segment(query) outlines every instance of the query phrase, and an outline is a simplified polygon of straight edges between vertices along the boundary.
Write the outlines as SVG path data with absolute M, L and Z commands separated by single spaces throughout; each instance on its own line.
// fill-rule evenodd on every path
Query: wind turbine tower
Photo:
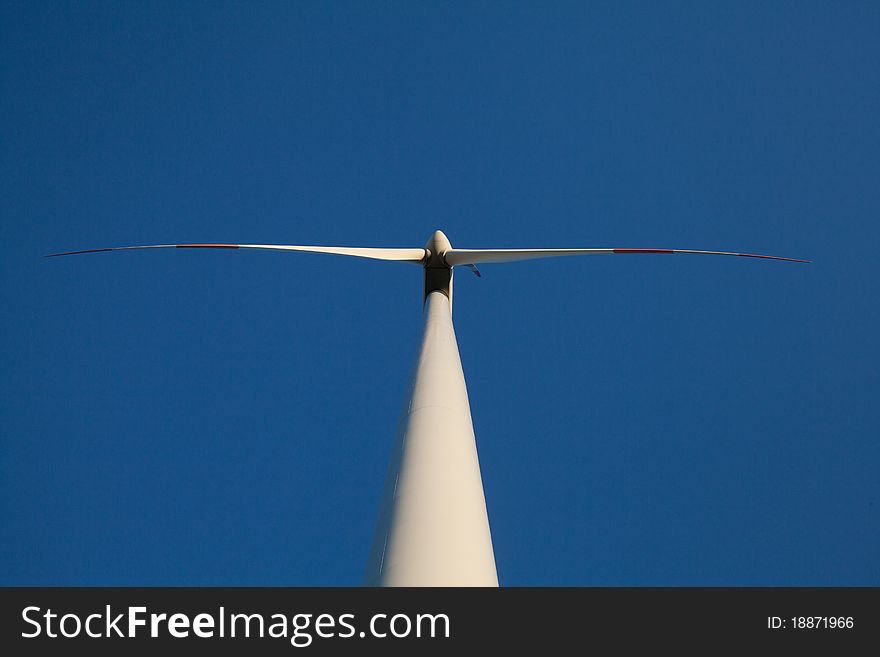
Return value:
M 601 254 L 706 254 L 802 262 L 807 260 L 743 253 L 668 249 L 599 248 L 587 249 L 455 249 L 442 231 L 436 230 L 423 248 L 374 248 L 241 244 L 175 244 L 117 247 L 58 253 L 48 257 L 102 252 L 165 248 L 261 249 L 323 253 L 411 263 L 424 267 L 424 326 L 420 350 L 408 388 L 387 473 L 374 540 L 368 560 L 365 584 L 380 586 L 499 586 L 467 390 L 452 320 L 453 268 L 465 265 L 479 276 L 476 265 L 550 257 Z

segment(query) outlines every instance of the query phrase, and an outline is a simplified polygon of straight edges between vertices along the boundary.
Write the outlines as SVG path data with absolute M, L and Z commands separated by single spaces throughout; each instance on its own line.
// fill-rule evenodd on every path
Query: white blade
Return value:
M 375 248 L 275 245 L 245 244 L 168 244 L 166 245 L 153 245 L 114 247 L 49 254 L 48 257 L 104 252 L 164 248 L 199 248 L 222 249 L 258 249 L 292 251 L 308 252 L 352 256 L 379 260 L 421 263 L 425 260 L 427 253 L 424 248 Z
M 595 249 L 449 249 L 444 256 L 447 264 L 451 266 L 464 265 L 472 265 L 484 263 L 499 263 L 541 258 L 565 256 L 603 254 L 693 254 L 716 255 L 758 258 L 798 262 L 811 262 L 804 260 L 774 256 L 743 253 L 693 250 L 667 249 L 604 248 L 603 248 Z

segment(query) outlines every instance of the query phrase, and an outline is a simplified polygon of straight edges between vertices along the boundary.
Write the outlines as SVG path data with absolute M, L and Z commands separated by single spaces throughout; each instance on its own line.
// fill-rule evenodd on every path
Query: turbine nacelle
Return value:
M 426 252 L 423 297 L 425 301 L 431 292 L 440 291 L 452 301 L 452 284 L 453 276 L 452 267 L 446 262 L 446 254 L 452 250 L 452 246 L 449 240 L 442 231 L 436 230 L 425 245 Z

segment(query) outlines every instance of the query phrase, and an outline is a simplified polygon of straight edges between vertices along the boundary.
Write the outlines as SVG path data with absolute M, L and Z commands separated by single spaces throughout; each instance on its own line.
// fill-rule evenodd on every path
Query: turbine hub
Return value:
M 445 266 L 444 254 L 452 248 L 450 241 L 442 231 L 436 230 L 426 243 L 425 248 L 430 251 L 429 263 L 428 266 Z

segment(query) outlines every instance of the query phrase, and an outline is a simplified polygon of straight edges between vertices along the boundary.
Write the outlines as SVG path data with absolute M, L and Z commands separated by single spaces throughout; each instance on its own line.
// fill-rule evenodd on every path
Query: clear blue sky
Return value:
M 0 218 L 4 251 L 0 264 L 0 584 L 346 585 L 361 582 L 400 404 L 421 332 L 421 272 L 407 265 L 269 252 L 142 252 L 44 260 L 44 252 L 116 245 L 200 241 L 420 247 L 437 227 L 460 247 L 664 247 L 736 250 L 815 259 L 813 266 L 732 258 L 658 256 L 592 257 L 483 267 L 483 279 L 458 272 L 454 315 L 468 384 L 500 579 L 506 585 L 880 585 L 880 271 L 880 6 L 876 2 L 498 3 L 94 3 L 3 3 L 0 12 Z

